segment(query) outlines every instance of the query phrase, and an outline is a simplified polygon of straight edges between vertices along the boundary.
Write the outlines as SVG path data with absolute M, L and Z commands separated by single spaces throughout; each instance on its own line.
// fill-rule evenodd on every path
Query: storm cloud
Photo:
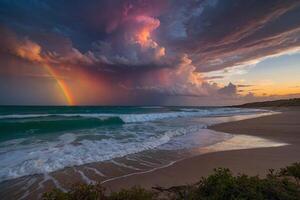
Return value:
M 1 56 L 0 67 L 0 76 L 11 71 L 6 68 L 17 68 L 11 60 L 16 60 L 24 66 L 24 75 L 34 73 L 30 68 L 40 65 L 50 65 L 60 71 L 63 77 L 70 80 L 75 79 L 71 72 L 78 69 L 92 74 L 96 77 L 105 77 L 107 84 L 133 96 L 145 96 L 140 100 L 174 97 L 216 97 L 223 96 L 240 98 L 238 92 L 240 86 L 231 83 L 221 86 L 214 83 L 214 79 L 223 77 L 219 76 L 206 77 L 204 73 L 218 71 L 236 67 L 241 67 L 257 63 L 266 58 L 300 51 L 300 2 L 296 0 L 230 0 L 226 1 L 216 0 L 189 0 L 185 1 L 173 0 L 91 0 L 87 1 L 75 0 L 69 1 L 47 0 L 42 1 L 34 0 L 21 0 L 17 1 L 4 0 L 0 2 L 0 52 Z M 140 101 L 135 99 L 131 102 Z

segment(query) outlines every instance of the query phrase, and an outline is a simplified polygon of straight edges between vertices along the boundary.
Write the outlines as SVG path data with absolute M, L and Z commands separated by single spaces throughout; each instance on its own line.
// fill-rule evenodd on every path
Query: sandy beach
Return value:
M 194 119 L 193 123 L 203 123 L 210 120 L 213 125 L 200 130 L 200 135 L 191 134 L 183 141 L 188 144 L 193 142 L 196 146 L 185 150 L 181 149 L 176 151 L 172 150 L 156 150 L 143 152 L 102 162 L 96 162 L 77 166 L 69 167 L 49 173 L 26 176 L 11 180 L 2 182 L 1 185 L 0 195 L 5 199 L 12 199 L 16 198 L 25 199 L 33 199 L 40 198 L 43 193 L 49 191 L 55 187 L 65 191 L 74 184 L 79 183 L 93 183 L 100 182 L 106 187 L 108 192 L 138 186 L 150 189 L 154 186 L 170 187 L 179 185 L 196 183 L 203 177 L 211 174 L 214 168 L 222 167 L 231 169 L 235 174 L 240 173 L 245 173 L 249 175 L 258 175 L 263 176 L 271 168 L 277 169 L 299 161 L 300 143 L 300 125 L 299 121 L 300 117 L 300 107 L 292 107 L 288 108 L 270 108 L 273 112 L 268 112 L 260 114 L 213 118 L 200 118 Z M 226 134 L 227 139 L 217 142 L 207 146 L 197 146 L 199 141 L 206 140 L 201 135 L 209 133 L 215 135 L 222 135 Z M 190 120 L 190 118 L 182 124 L 187 127 Z M 181 118 L 176 123 L 184 120 Z
M 240 136 L 254 136 L 282 143 L 288 144 L 288 145 L 276 147 L 260 148 L 237 150 L 232 150 L 208 153 L 183 160 L 176 163 L 170 166 L 147 173 L 133 175 L 103 183 L 110 191 L 116 191 L 122 188 L 126 188 L 138 185 L 146 188 L 150 188 L 154 186 L 160 186 L 167 187 L 184 184 L 190 184 L 199 180 L 202 176 L 206 176 L 212 173 L 214 168 L 220 167 L 229 168 L 235 173 L 245 173 L 249 175 L 258 175 L 263 176 L 269 168 L 278 169 L 294 162 L 299 162 L 300 158 L 299 151 L 300 153 L 300 125 L 299 121 L 300 117 L 300 107 L 292 107 L 290 108 L 271 109 L 282 112 L 280 114 L 239 121 L 220 124 L 209 127 L 212 130 L 224 132 Z

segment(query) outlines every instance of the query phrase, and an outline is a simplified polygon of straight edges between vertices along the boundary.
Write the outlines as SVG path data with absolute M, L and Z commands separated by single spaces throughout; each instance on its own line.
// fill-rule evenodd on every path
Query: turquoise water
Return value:
M 51 172 L 62 169 L 69 166 L 75 166 L 95 162 L 104 161 L 148 150 L 153 150 L 161 148 L 169 149 L 184 148 L 190 147 L 193 141 L 185 140 L 183 143 L 180 138 L 185 135 L 200 134 L 197 145 L 204 145 L 224 140 L 229 136 L 225 134 L 216 135 L 203 131 L 210 123 L 206 123 L 211 119 L 211 123 L 217 117 L 225 116 L 246 115 L 254 114 L 262 112 L 261 110 L 232 108 L 212 107 L 116 107 L 75 106 L 73 107 L 55 106 L 45 106 L 41 107 L 25 106 L 2 106 L 0 109 L 0 181 L 16 178 L 26 175 Z M 205 123 L 198 120 L 203 118 L 208 118 Z
M 194 116 L 211 116 L 215 114 L 222 114 L 239 113 L 241 109 L 219 108 L 215 108 L 165 107 L 92 107 L 86 106 L 80 107 L 76 106 L 72 107 L 66 106 L 40 106 L 5 106 L 0 108 L 0 141 L 3 141 L 25 137 L 37 136 L 43 134 L 47 134 L 84 129 L 88 129 L 105 126 L 117 127 L 125 123 L 144 122 L 170 118 Z

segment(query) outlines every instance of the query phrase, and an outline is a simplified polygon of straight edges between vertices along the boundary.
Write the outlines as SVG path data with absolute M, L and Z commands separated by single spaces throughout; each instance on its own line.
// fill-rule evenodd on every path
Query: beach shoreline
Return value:
M 171 165 L 164 167 L 145 173 L 134 174 L 124 177 L 118 178 L 102 184 L 111 191 L 118 191 L 123 188 L 129 188 L 137 185 L 149 189 L 155 186 L 169 187 L 179 185 L 196 183 L 203 177 L 211 174 L 214 168 L 222 167 L 231 169 L 235 174 L 242 173 L 250 175 L 258 175 L 262 176 L 266 174 L 270 168 L 278 169 L 294 162 L 299 162 L 300 158 L 297 152 L 300 152 L 300 138 L 297 138 L 300 128 L 300 124 L 298 119 L 300 119 L 300 107 L 294 107 L 292 108 L 266 108 L 271 110 L 281 112 L 280 114 L 272 115 L 232 122 L 228 122 L 211 126 L 208 128 L 215 131 L 229 133 L 239 137 L 248 136 L 255 138 L 262 138 L 271 141 L 278 142 L 279 145 L 271 147 L 239 149 L 232 149 L 221 151 L 209 151 L 203 154 L 189 158 L 176 162 Z
M 67 191 L 72 185 L 80 183 L 100 183 L 107 188 L 107 192 L 118 191 L 136 186 L 140 186 L 146 189 L 150 189 L 156 186 L 169 187 L 188 184 L 192 184 L 213 173 L 213 169 L 219 167 L 231 169 L 235 174 L 240 173 L 244 173 L 250 175 L 263 175 L 267 173 L 269 168 L 273 168 L 277 169 L 295 162 L 299 162 L 300 158 L 297 154 L 300 149 L 300 141 L 297 137 L 300 127 L 299 121 L 300 115 L 300 108 L 264 108 L 264 110 L 270 110 L 272 112 L 263 112 L 258 114 L 227 116 L 221 116 L 215 119 L 211 118 L 200 118 L 192 123 L 208 124 L 202 129 L 201 127 L 201 133 L 191 133 L 178 140 L 193 144 L 191 148 L 173 150 L 163 149 L 155 149 L 103 162 L 98 162 L 65 168 L 48 174 L 39 174 L 31 176 L 27 176 L 7 181 L 1 183 L 2 191 L 0 189 L 0 194 L 4 194 L 5 199 L 9 199 L 12 197 L 18 197 L 27 199 L 40 198 L 43 193 L 51 190 L 55 187 L 63 191 Z M 204 139 L 202 130 L 205 134 L 218 135 L 226 135 L 223 140 L 202 146 L 200 142 Z M 11 191 L 11 195 L 6 196 L 7 191 Z

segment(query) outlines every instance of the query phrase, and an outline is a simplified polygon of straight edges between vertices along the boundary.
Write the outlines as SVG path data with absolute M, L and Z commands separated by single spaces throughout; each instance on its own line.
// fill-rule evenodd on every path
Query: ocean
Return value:
M 110 162 L 121 167 L 125 167 L 133 170 L 138 168 L 115 160 L 126 157 L 127 161 L 138 160 L 145 166 L 158 166 L 158 163 L 170 164 L 180 157 L 169 158 L 165 163 L 161 160 L 156 162 L 139 158 L 135 155 L 146 157 L 145 152 L 149 152 L 148 158 L 158 152 L 182 151 L 189 149 L 203 147 L 227 140 L 233 136 L 228 133 L 220 133 L 208 130 L 207 126 L 228 121 L 233 121 L 263 115 L 270 112 L 266 110 L 222 107 L 163 107 L 159 106 L 129 107 L 114 106 L 110 107 L 98 106 L 1 106 L 0 111 L 0 182 L 11 180 L 18 178 L 41 174 L 45 176 L 53 172 L 78 166 L 88 166 L 93 163 Z M 88 168 L 98 174 L 103 175 L 100 168 Z M 87 174 L 81 174 L 83 178 L 87 178 Z

